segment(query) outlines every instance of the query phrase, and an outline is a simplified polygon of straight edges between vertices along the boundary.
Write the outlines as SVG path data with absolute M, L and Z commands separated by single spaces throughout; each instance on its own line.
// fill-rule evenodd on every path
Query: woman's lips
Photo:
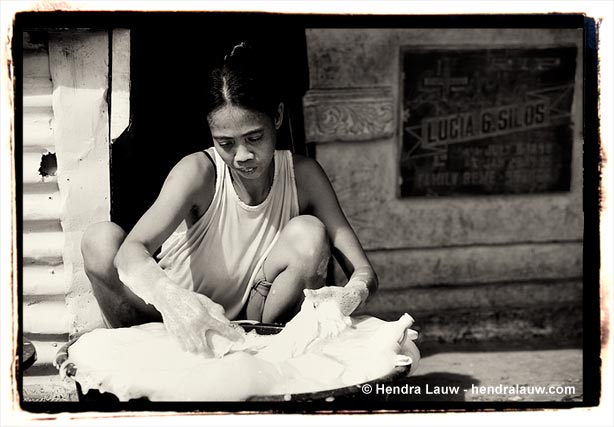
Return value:
M 248 175 L 253 173 L 257 168 L 257 167 L 253 166 L 255 167 L 243 168 L 237 168 L 237 170 L 243 174 L 244 174 Z

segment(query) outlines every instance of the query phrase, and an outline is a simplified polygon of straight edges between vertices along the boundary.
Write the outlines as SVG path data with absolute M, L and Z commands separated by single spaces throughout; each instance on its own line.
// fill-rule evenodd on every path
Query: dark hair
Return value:
M 279 84 L 276 80 L 274 70 L 270 67 L 271 61 L 267 59 L 266 55 L 261 54 L 246 43 L 242 42 L 234 47 L 230 53 L 224 57 L 223 65 L 214 69 L 209 77 L 208 90 L 205 100 L 205 112 L 207 116 L 226 105 L 233 105 L 250 110 L 264 113 L 272 118 L 276 116 L 278 106 L 281 101 L 281 94 Z

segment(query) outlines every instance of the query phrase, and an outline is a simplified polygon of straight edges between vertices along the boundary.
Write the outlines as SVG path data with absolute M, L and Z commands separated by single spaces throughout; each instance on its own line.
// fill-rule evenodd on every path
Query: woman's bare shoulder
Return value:
M 180 175 L 187 181 L 191 182 L 195 185 L 206 185 L 211 184 L 211 179 L 215 180 L 215 167 L 204 152 L 200 151 L 185 156 L 175 165 L 171 171 L 171 174 Z
M 192 199 L 194 207 L 200 208 L 198 210 L 208 207 L 215 190 L 215 184 L 216 174 L 215 167 L 204 152 L 195 152 L 184 157 L 175 165 L 169 174 L 167 180 L 176 191 L 187 195 Z

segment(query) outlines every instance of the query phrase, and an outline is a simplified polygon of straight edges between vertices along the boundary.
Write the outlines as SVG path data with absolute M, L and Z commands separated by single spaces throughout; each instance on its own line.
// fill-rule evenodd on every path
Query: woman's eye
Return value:
M 262 135 L 257 135 L 259 136 L 254 136 L 248 137 L 248 141 L 252 143 L 254 143 L 258 142 L 262 140 Z
M 230 147 L 232 145 L 232 141 L 227 140 L 223 140 L 221 141 L 217 141 L 219 146 L 222 147 Z

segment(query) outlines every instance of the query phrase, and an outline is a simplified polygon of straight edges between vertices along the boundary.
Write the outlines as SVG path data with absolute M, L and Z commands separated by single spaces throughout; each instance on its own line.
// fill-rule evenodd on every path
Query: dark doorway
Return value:
M 183 156 L 212 146 L 211 137 L 200 105 L 205 88 L 205 75 L 237 44 L 245 40 L 263 50 L 262 61 L 271 61 L 279 72 L 279 81 L 285 90 L 286 120 L 279 136 L 278 149 L 289 149 L 302 154 L 306 154 L 302 110 L 302 98 L 309 86 L 306 48 L 305 29 L 291 24 L 280 16 L 241 14 L 154 14 L 139 20 L 131 30 L 131 125 L 111 146 L 111 219 L 128 232 L 154 201 L 169 171 Z

